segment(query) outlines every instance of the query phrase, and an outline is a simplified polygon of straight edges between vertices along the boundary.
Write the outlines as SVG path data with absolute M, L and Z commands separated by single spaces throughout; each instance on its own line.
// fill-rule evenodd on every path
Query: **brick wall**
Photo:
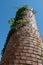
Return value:
M 21 27 L 18 31 L 17 29 L 17 32 L 12 34 L 12 36 L 11 36 L 6 48 L 5 52 L 2 59 L 2 65 L 26 65 L 24 64 L 31 65 L 43 65 L 43 49 L 41 45 L 42 43 L 39 32 L 38 31 L 35 18 L 34 13 L 33 15 L 32 11 L 30 11 L 30 15 L 28 11 L 27 13 L 28 15 L 26 16 L 28 21 L 28 16 L 29 14 L 30 19 L 29 17 L 30 22 L 27 23 L 26 26 Z M 32 19 L 30 16 L 31 12 L 33 16 L 32 15 Z M 25 19 L 25 18 L 24 17 L 24 19 Z

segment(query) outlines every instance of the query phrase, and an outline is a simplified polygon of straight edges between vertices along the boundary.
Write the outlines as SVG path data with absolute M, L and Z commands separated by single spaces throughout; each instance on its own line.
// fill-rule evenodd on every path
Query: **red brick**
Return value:
M 20 58 L 20 56 L 15 56 L 17 57 L 15 58 L 19 60 Z
M 27 50 L 23 50 L 23 52 L 27 53 L 29 51 Z
M 31 54 L 31 57 L 35 58 L 37 56 L 35 54 Z
M 32 58 L 32 62 L 33 61 L 37 62 L 37 58 Z
M 31 55 L 30 53 L 26 53 L 26 55 L 27 57 Z
M 41 62 L 43 61 L 38 59 L 38 62 L 41 63 L 43 63 Z
M 32 60 L 32 57 L 27 57 L 27 60 Z
M 19 54 L 22 56 L 25 56 L 27 54 L 23 52 Z
M 15 59 L 17 60 L 14 60 L 14 64 L 19 64 L 19 60 Z
M 38 63 L 38 65 L 43 65 L 42 63 Z
M 26 64 L 32 64 L 31 61 L 26 60 Z
M 37 62 L 32 62 L 32 65 L 37 65 Z
M 20 60 L 21 65 L 22 64 L 25 64 L 25 60 Z
M 29 49 L 29 47 L 24 47 L 24 49 Z
M 21 56 L 21 60 L 22 59 L 26 60 L 26 56 Z

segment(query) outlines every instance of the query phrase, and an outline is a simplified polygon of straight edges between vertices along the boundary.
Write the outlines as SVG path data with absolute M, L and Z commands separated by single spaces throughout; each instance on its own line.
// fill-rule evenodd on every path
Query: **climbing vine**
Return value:
M 28 9 L 28 6 L 26 5 L 22 7 L 17 11 L 15 19 L 15 21 L 22 19 L 26 14 L 26 10 Z
M 11 33 L 15 33 L 19 28 L 24 26 L 28 21 L 26 20 L 21 19 L 26 15 L 26 10 L 29 8 L 26 6 L 24 6 L 20 8 L 17 12 L 15 18 L 12 18 L 8 21 L 10 25 L 10 29 L 11 28 L 8 34 L 7 39 L 4 45 L 4 47 L 2 51 L 2 57 L 4 53 L 9 40 L 11 35 L 13 34 Z

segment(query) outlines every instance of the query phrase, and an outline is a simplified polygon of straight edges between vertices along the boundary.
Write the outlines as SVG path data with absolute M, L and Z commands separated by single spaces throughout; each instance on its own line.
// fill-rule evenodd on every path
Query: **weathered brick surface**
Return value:
M 43 49 L 41 45 L 42 44 L 41 38 L 40 38 L 40 35 L 37 29 L 35 18 L 34 14 L 32 13 L 32 11 L 29 10 L 29 11 L 27 11 L 27 16 L 26 17 L 24 17 L 24 20 L 26 18 L 26 19 L 31 21 L 26 24 L 27 25 L 20 28 L 16 33 L 13 33 L 9 41 L 2 59 L 2 65 L 25 65 L 25 64 L 32 64 L 32 65 L 43 65 Z M 33 17 L 28 17 L 28 15 Z M 33 14 L 31 15 L 31 13 Z M 29 14 L 30 14 L 30 15 Z M 33 15 L 33 16 L 32 15 Z

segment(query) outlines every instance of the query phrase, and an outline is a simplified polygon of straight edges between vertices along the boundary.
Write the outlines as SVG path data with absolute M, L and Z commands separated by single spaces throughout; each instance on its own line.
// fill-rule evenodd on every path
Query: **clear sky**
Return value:
M 15 16 L 17 9 L 16 7 L 18 6 L 22 6 L 26 4 L 29 5 L 30 8 L 34 8 L 37 12 L 36 15 L 36 19 L 38 27 L 38 29 L 41 35 L 42 33 L 43 35 L 43 0 L 0 0 L 0 60 L 1 58 L 1 50 L 3 49 L 4 45 L 8 32 L 10 28 L 9 23 L 8 25 L 8 20 L 11 18 L 15 17 Z

